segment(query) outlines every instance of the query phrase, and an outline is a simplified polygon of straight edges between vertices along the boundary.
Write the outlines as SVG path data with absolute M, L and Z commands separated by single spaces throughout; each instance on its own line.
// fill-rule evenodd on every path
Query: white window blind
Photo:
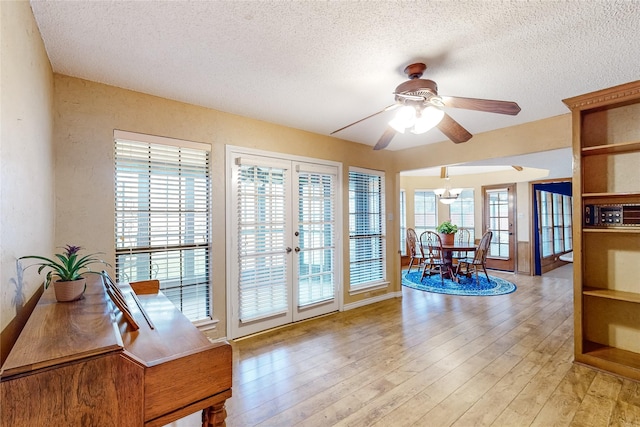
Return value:
M 385 280 L 385 256 L 384 199 L 384 177 L 381 172 L 356 170 L 352 169 L 349 173 L 349 229 L 350 251 L 350 287 L 353 289 L 381 283 Z
M 192 321 L 211 318 L 210 278 L 210 199 L 209 150 L 123 139 L 115 137 L 115 209 L 116 273 L 119 281 L 131 281 L 159 279 L 162 292 Z
M 335 175 L 310 172 L 300 172 L 298 176 L 298 188 L 299 244 L 300 250 L 298 260 L 299 307 L 307 306 L 334 299 L 335 295 L 334 263 L 335 253 Z
M 249 322 L 287 312 L 289 299 L 288 290 L 288 257 L 286 241 L 286 208 L 287 188 L 285 179 L 287 175 L 284 168 L 241 164 L 237 181 L 238 218 L 239 306 L 239 318 L 241 322 Z

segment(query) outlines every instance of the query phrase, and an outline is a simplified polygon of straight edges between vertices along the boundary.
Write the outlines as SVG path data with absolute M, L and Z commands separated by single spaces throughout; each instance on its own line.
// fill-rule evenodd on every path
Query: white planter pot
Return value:
M 53 283 L 55 294 L 56 300 L 60 302 L 68 302 L 77 300 L 81 298 L 85 290 L 86 284 L 86 280 L 83 278 L 73 281 L 56 281 Z

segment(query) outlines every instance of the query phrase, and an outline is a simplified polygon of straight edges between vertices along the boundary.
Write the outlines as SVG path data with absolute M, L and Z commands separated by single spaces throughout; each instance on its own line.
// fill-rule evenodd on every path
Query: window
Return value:
M 116 274 L 119 281 L 131 281 L 159 279 L 162 292 L 192 321 L 203 320 L 211 317 L 210 279 L 210 202 L 209 145 L 116 131 L 115 136 L 115 234 Z
M 490 246 L 489 256 L 493 258 L 509 259 L 510 255 L 510 224 L 509 217 L 510 213 L 509 204 L 509 188 L 495 188 L 489 189 L 485 193 L 488 200 L 488 217 L 489 221 L 488 228 L 493 234 Z
M 539 200 L 540 218 L 541 240 L 541 245 L 542 257 L 547 257 L 553 254 L 553 250 L 552 245 L 553 237 L 552 230 L 553 232 L 552 223 L 553 225 L 551 214 L 551 198 L 552 194 L 548 192 L 540 192 Z
M 541 255 L 543 258 L 555 255 L 559 255 L 572 250 L 572 223 L 571 216 L 572 212 L 571 203 L 571 196 L 561 195 L 561 194 L 538 190 L 538 206 L 540 222 L 540 241 Z
M 567 195 L 562 195 L 563 205 L 563 212 L 564 218 L 563 223 L 564 245 L 564 252 L 573 251 L 572 240 L 572 197 Z
M 406 192 L 402 189 L 400 192 L 400 252 L 403 256 L 407 255 L 406 238 Z
M 429 230 L 432 231 L 436 231 L 437 223 L 437 195 L 432 191 L 423 191 L 419 190 L 414 192 L 414 227 L 417 235 L 420 236 L 422 232 Z
M 383 283 L 386 279 L 385 262 L 384 195 L 384 176 L 382 172 L 370 171 L 352 168 L 349 173 L 349 229 L 350 251 L 350 289 L 363 288 Z
M 470 234 L 470 241 L 473 242 L 475 238 L 474 207 L 474 189 L 464 189 L 453 203 L 449 206 L 451 222 L 459 227 L 469 230 Z

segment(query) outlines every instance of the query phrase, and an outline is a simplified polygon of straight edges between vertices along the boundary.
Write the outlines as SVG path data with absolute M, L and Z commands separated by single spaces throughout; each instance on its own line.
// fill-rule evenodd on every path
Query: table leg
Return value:
M 443 249 L 443 256 L 445 265 L 444 266 L 443 277 L 448 278 L 452 280 L 457 283 L 458 281 L 456 276 L 453 272 L 453 251 L 451 250 Z
M 226 425 L 225 419 L 227 415 L 225 405 L 225 401 L 211 406 L 206 408 L 202 411 L 202 427 L 225 427 Z

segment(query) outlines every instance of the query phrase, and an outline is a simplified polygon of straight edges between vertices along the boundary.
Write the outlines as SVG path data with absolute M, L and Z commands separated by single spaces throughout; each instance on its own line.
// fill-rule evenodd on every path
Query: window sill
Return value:
M 204 320 L 200 320 L 192 323 L 199 329 L 199 330 L 205 332 L 203 331 L 215 330 L 219 321 L 218 319 L 208 319 Z
M 381 289 L 386 289 L 388 286 L 390 282 L 386 281 L 385 282 L 381 282 L 370 284 L 356 288 L 351 288 L 349 291 L 349 295 L 355 295 L 364 293 Z

